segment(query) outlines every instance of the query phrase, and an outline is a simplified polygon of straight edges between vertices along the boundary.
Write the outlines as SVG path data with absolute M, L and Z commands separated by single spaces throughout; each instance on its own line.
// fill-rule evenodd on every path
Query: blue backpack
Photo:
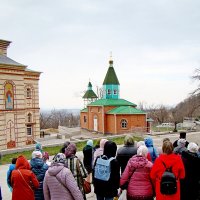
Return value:
M 110 177 L 111 171 L 110 162 L 114 159 L 116 158 L 112 157 L 109 159 L 108 160 L 107 156 L 103 155 L 99 157 L 96 162 L 95 169 L 94 177 L 97 179 L 104 181 L 108 181 Z

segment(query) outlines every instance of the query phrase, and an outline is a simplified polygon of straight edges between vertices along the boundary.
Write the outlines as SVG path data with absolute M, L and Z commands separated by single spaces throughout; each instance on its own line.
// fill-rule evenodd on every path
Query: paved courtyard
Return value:
M 9 165 L 1 165 L 0 168 L 0 175 L 1 175 L 0 179 L 0 183 L 2 190 L 3 200 L 10 200 L 11 198 L 11 193 L 8 188 L 7 186 L 6 179 L 6 175 L 8 168 Z M 163 138 L 168 137 L 170 138 L 172 142 L 176 140 L 179 136 L 179 134 L 176 134 L 168 133 L 166 134 L 152 135 L 153 140 L 156 147 L 160 147 L 162 143 Z M 199 144 L 200 144 L 200 132 L 190 132 L 192 133 L 187 133 L 187 140 L 190 142 L 195 142 Z M 96 200 L 95 195 L 93 192 L 89 194 L 88 193 L 87 198 L 89 200 Z M 77 152 L 77 156 L 80 158 L 84 157 L 83 156 L 82 152 Z

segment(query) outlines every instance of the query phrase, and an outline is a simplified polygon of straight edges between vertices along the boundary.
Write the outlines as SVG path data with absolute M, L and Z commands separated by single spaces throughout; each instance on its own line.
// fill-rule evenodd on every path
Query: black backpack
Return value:
M 160 191 L 162 194 L 169 195 L 175 194 L 177 191 L 177 180 L 173 172 L 172 171 L 172 166 L 170 167 L 166 167 L 165 163 L 163 162 L 162 162 L 165 168 L 165 172 L 163 174 L 161 178 L 160 187 Z

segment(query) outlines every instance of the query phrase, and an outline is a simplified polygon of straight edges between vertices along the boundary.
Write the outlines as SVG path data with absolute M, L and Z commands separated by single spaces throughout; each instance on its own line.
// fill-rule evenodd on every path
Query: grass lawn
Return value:
M 24 155 L 27 159 L 31 159 L 32 149 L 31 151 L 27 151 L 16 153 L 11 154 L 3 155 L 1 160 L 1 164 L 7 164 L 11 163 L 12 158 L 17 157 L 20 155 Z M 60 146 L 50 147 L 45 147 L 42 149 L 50 154 L 48 155 L 54 155 L 61 151 L 60 150 L 62 146 L 61 144 Z M 107 139 L 108 139 L 115 142 L 118 146 L 119 145 L 124 143 L 124 139 L 125 135 L 124 136 L 116 137 L 107 137 Z M 83 147 L 86 145 L 86 141 L 79 141 L 81 142 L 76 142 L 77 150 L 78 151 L 82 151 Z M 134 140 L 139 141 L 139 140 L 143 140 L 143 138 L 139 137 L 134 137 Z M 97 144 L 98 140 L 99 139 L 95 139 L 94 142 L 94 147 Z

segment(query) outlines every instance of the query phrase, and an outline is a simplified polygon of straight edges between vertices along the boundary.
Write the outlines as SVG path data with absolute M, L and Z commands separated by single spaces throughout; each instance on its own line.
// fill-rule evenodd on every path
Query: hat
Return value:
M 53 159 L 53 163 L 63 163 L 64 165 L 66 157 L 65 154 L 61 153 L 58 153 Z
M 187 149 L 189 149 L 187 150 L 193 153 L 197 153 L 199 148 L 197 144 L 192 142 L 191 141 L 188 145 Z
M 49 156 L 48 152 L 43 152 L 43 159 L 46 160 L 44 161 L 49 160 Z
M 186 132 L 180 132 L 180 138 L 182 138 L 186 139 Z
M 42 149 L 42 145 L 40 143 L 36 143 L 35 148 L 35 150 L 37 150 L 41 151 Z
M 87 143 L 87 145 L 93 147 L 93 140 L 88 140 Z
M 42 153 L 40 151 L 36 150 L 32 152 L 32 158 L 37 158 L 35 157 L 39 158 L 42 158 Z

